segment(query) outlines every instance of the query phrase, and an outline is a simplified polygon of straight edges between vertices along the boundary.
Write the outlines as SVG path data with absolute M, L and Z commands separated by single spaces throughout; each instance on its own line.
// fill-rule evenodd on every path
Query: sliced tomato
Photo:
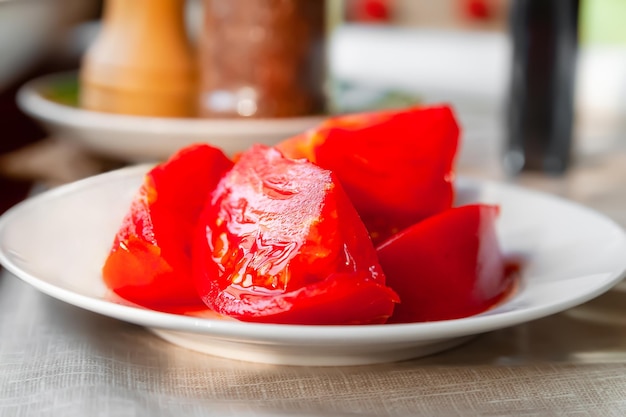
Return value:
M 385 278 L 367 231 L 334 174 L 304 160 L 285 159 L 277 149 L 257 145 L 240 155 L 232 170 L 227 173 L 212 194 L 201 217 L 194 247 L 194 273 L 198 290 L 207 306 L 217 312 L 245 321 L 299 324 L 352 324 L 383 323 L 391 314 L 398 299 L 396 294 L 385 285 Z
M 375 243 L 380 242 L 408 226 L 451 207 L 454 195 L 452 182 L 454 178 L 453 165 L 458 146 L 459 128 L 451 109 L 446 106 L 434 107 L 418 107 L 406 109 L 340 116 L 330 119 L 319 127 L 276 145 L 286 156 L 293 158 L 305 158 L 323 168 L 335 173 L 368 229 Z
M 107 286 L 121 297 L 140 305 L 161 310 L 174 307 L 202 305 L 191 276 L 191 245 L 193 232 L 205 201 L 224 173 L 231 168 L 232 162 L 218 149 L 202 143 L 182 149 L 168 160 L 149 171 L 131 204 L 130 209 L 115 237 L 114 242 L 102 270 L 104 280 Z
M 460 318 L 480 313 L 495 305 L 510 293 L 514 280 L 514 265 L 508 264 L 500 248 L 495 227 L 498 210 L 496 206 L 474 204 L 451 209 L 431 217 L 404 230 L 381 244 L 377 249 L 378 255 L 389 285 L 400 295 L 402 301 L 396 308 L 389 322 L 397 323 L 431 321 Z

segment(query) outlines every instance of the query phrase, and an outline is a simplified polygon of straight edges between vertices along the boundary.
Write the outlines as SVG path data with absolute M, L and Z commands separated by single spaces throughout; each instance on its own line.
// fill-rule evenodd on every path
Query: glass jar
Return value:
M 204 19 L 199 44 L 200 78 L 199 115 L 205 117 L 292 117 L 325 113 L 326 101 L 324 87 L 326 76 L 326 30 L 325 25 L 326 5 L 324 0 L 204 0 Z

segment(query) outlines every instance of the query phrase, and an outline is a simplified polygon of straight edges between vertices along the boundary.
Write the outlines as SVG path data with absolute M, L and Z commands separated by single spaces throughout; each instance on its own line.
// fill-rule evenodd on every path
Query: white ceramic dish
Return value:
M 242 360 L 295 365 L 351 365 L 395 361 L 422 356 L 454 346 L 477 334 L 522 323 L 562 311 L 591 299 L 608 290 L 620 281 L 626 268 L 626 237 L 622 229 L 605 217 L 581 206 L 546 195 L 499 183 L 460 180 L 457 185 L 459 204 L 477 201 L 500 204 L 502 208 L 498 226 L 498 233 L 505 251 L 526 257 L 526 263 L 517 292 L 503 304 L 481 315 L 455 320 L 428 323 L 358 326 L 311 326 L 255 324 L 163 313 L 114 302 L 101 280 L 100 269 L 121 219 L 148 166 L 144 165 L 112 172 L 60 187 L 30 199 L 12 208 L 0 218 L 0 261 L 15 275 L 47 294 L 71 304 L 115 318 L 144 326 L 171 342 L 210 354 Z
M 56 137 L 74 141 L 89 150 L 98 154 L 130 162 L 152 162 L 166 159 L 177 150 L 193 143 L 203 142 L 217 146 L 230 155 L 248 148 L 252 143 L 262 143 L 272 145 L 283 139 L 295 135 L 315 126 L 325 119 L 325 116 L 316 116 L 274 119 L 221 119 L 142 117 L 95 112 L 64 104 L 50 98 L 50 89 L 76 80 L 76 73 L 62 73 L 49 75 L 32 80 L 20 88 L 17 97 L 18 104 L 23 111 L 39 122 Z

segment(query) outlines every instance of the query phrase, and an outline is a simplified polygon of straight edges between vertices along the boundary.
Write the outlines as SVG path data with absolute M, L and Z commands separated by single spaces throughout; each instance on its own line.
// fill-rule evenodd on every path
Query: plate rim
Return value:
M 618 284 L 626 274 L 626 257 L 620 261 L 620 269 L 611 272 L 610 277 L 587 293 L 555 303 L 544 304 L 519 310 L 505 311 L 494 314 L 481 314 L 458 319 L 430 322 L 374 325 L 339 325 L 335 326 L 252 323 L 186 316 L 119 304 L 108 300 L 78 293 L 43 280 L 23 270 L 15 264 L 0 246 L 0 263 L 15 276 L 45 294 L 64 302 L 95 313 L 143 326 L 205 335 L 223 339 L 280 344 L 324 344 L 346 345 L 361 342 L 372 344 L 409 343 L 446 339 L 479 334 L 528 322 L 563 311 L 595 298 Z M 154 164 L 148 163 L 118 169 L 60 186 L 29 198 L 13 206 L 0 216 L 0 245 L 6 243 L 1 240 L 5 229 L 9 227 L 13 217 L 18 216 L 25 210 L 70 193 L 77 191 L 84 187 L 110 181 L 114 179 L 142 175 Z M 511 184 L 490 180 L 459 177 L 457 182 L 465 186 L 482 187 L 498 187 L 570 205 L 605 222 L 619 233 L 621 239 L 626 245 L 626 233 L 622 227 L 609 217 L 576 202 L 557 196 Z
M 138 116 L 99 112 L 66 105 L 45 98 L 41 91 L 53 81 L 78 77 L 77 71 L 67 71 L 48 74 L 29 80 L 20 87 L 16 95 L 16 101 L 20 109 L 35 119 L 43 120 L 49 123 L 60 124 L 77 128 L 92 128 L 105 129 L 110 131 L 140 133 L 148 131 L 158 130 L 160 134 L 169 135 L 227 134 L 229 136 L 248 133 L 258 129 L 263 130 L 271 126 L 275 134 L 289 133 L 298 128 L 322 122 L 332 115 L 328 114 L 280 118 L 213 118 L 193 118 Z

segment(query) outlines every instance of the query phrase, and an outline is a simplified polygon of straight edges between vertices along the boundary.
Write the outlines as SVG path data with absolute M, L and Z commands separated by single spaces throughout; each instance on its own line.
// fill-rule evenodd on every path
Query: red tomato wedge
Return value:
M 206 145 L 193 145 L 181 150 L 164 163 L 158 165 L 148 172 L 116 236 L 111 250 L 102 269 L 103 278 L 107 286 L 122 298 L 147 307 L 160 310 L 176 307 L 198 306 L 203 305 L 196 291 L 191 274 L 191 242 L 196 223 L 208 194 L 213 190 L 224 173 L 231 168 L 232 163 L 219 149 Z
M 387 283 L 400 295 L 401 300 L 389 322 L 394 323 L 433 321 L 460 318 L 480 313 L 492 307 L 510 293 L 514 280 L 513 266 L 507 264 L 499 246 L 495 226 L 498 210 L 496 206 L 475 204 L 451 209 L 429 218 L 403 231 L 384 242 L 377 249 L 380 261 L 387 278 Z
M 198 290 L 207 306 L 217 312 L 243 321 L 300 324 L 359 324 L 382 323 L 390 316 L 398 299 L 397 295 L 385 285 L 385 278 L 367 231 L 344 191 L 332 173 L 306 161 L 286 159 L 277 149 L 256 145 L 240 155 L 232 170 L 226 174 L 210 197 L 201 216 L 193 252 L 195 277 Z
M 317 128 L 276 145 L 289 158 L 305 158 L 323 168 L 335 173 L 366 226 L 375 244 L 417 222 L 451 207 L 453 200 L 454 161 L 458 146 L 459 128 L 452 110 L 446 106 L 434 107 L 423 107 L 340 116 L 330 119 Z

